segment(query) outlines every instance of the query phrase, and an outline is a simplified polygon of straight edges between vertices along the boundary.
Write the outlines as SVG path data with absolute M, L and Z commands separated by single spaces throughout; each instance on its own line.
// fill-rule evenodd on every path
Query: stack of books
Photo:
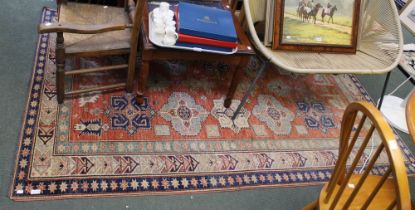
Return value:
M 176 13 L 178 38 L 177 46 L 190 47 L 194 47 L 211 50 L 230 52 L 234 50 L 238 45 L 238 39 L 235 28 L 232 15 L 230 11 L 222 8 L 213 7 L 183 2 L 179 2 Z

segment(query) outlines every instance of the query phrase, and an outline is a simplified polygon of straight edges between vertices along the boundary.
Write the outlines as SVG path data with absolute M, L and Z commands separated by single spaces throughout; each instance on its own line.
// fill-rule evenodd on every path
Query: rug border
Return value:
M 283 188 L 302 187 L 321 186 L 328 182 L 326 181 L 320 181 L 318 182 L 301 183 L 278 185 L 279 184 L 266 185 L 244 186 L 228 188 L 209 188 L 197 190 L 181 190 L 173 191 L 175 190 L 165 191 L 152 191 L 130 192 L 126 193 L 126 192 L 109 193 L 101 194 L 98 193 L 94 194 L 86 194 L 64 195 L 58 195 L 60 194 L 52 195 L 34 195 L 30 197 L 11 196 L 10 199 L 17 202 L 23 202 L 40 201 L 53 200 L 76 199 L 101 198 L 129 197 L 133 197 L 156 196 L 174 196 L 198 194 L 204 194 L 218 192 L 218 193 L 233 192 L 238 192 L 244 190 L 270 189 Z
M 39 50 L 41 43 L 42 35 L 38 33 L 38 37 L 36 47 L 34 52 L 35 54 L 33 59 L 33 63 L 30 80 L 27 87 L 26 104 L 24 107 L 24 112 L 22 113 L 21 120 L 22 123 L 20 131 L 18 138 L 18 146 L 16 150 L 16 155 L 13 168 L 14 170 L 12 173 L 12 179 L 10 185 L 9 195 L 10 199 L 15 200 L 13 195 L 16 176 L 17 174 L 18 165 L 20 152 L 20 149 L 23 143 L 22 139 L 25 127 L 25 125 L 24 127 L 26 117 L 28 113 L 32 87 L 33 87 L 36 68 L 36 61 L 38 60 L 39 56 Z M 42 8 L 42 12 L 41 15 L 38 20 L 39 25 L 42 21 L 45 15 L 46 11 L 50 10 L 54 10 L 53 9 L 45 6 Z

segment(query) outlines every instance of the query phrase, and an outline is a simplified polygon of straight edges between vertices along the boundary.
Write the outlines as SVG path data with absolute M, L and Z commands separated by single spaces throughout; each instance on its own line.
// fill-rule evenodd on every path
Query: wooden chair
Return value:
M 94 91 L 102 91 L 112 89 L 126 88 L 128 92 L 132 92 L 133 88 L 134 75 L 138 41 L 139 31 L 142 18 L 141 14 L 145 1 L 140 0 L 137 4 L 132 0 L 125 1 L 125 8 L 72 2 L 68 2 L 65 0 L 58 0 L 58 23 L 53 23 L 41 24 L 38 29 L 39 33 L 57 33 L 56 46 L 56 64 L 57 68 L 56 73 L 57 99 L 59 104 L 63 102 L 65 95 L 79 94 Z M 85 89 L 73 90 L 65 92 L 64 77 L 80 74 L 115 70 L 119 69 L 128 69 L 128 73 L 126 82 Z M 94 68 L 80 69 L 65 71 L 65 59 L 68 57 L 88 57 L 107 56 L 109 55 L 129 55 L 128 64 L 121 64 Z
M 226 55 L 202 52 L 198 52 L 165 48 L 161 48 L 154 45 L 150 42 L 148 30 L 148 13 L 149 13 L 147 5 L 145 5 L 143 13 L 143 29 L 140 49 L 142 52 L 142 61 L 140 71 L 137 94 L 137 99 L 138 103 L 143 103 L 150 69 L 150 62 L 157 60 L 167 60 L 171 59 L 178 60 L 194 60 L 221 61 L 230 64 L 233 72 L 233 76 L 231 80 L 224 104 L 227 109 L 230 105 L 240 79 L 243 74 L 243 69 L 247 64 L 251 56 L 255 54 L 246 35 L 240 26 L 238 19 L 234 16 L 234 22 L 237 35 L 238 35 L 239 43 L 238 49 L 236 53 L 231 55 Z M 224 6 L 228 6 L 228 0 L 201 0 L 197 2 L 217 4 L 221 4 Z
M 407 175 L 403 157 L 395 137 L 394 133 L 380 112 L 371 103 L 365 102 L 357 102 L 349 105 L 346 110 L 343 117 L 340 138 L 340 143 L 339 158 L 329 182 L 325 184 L 318 199 L 302 209 L 407 209 L 411 209 L 411 201 Z M 367 165 L 364 169 L 362 174 L 357 174 L 357 165 L 362 163 L 362 156 L 375 131 L 380 138 L 380 142 L 376 149 L 374 149 L 371 157 L 367 157 Z M 383 176 L 379 176 L 370 174 L 376 162 L 383 152 L 390 165 L 386 168 Z M 351 163 L 351 166 L 346 166 L 346 162 Z M 362 139 L 362 143 L 357 139 Z
M 407 102 L 406 109 L 406 120 L 409 132 L 409 133 L 411 136 L 414 143 L 415 143 L 415 91 L 412 91 L 412 92 Z

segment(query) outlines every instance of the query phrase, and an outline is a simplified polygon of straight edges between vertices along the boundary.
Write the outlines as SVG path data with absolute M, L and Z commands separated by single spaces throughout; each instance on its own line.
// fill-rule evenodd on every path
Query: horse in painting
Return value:
M 316 21 L 317 17 L 316 19 L 317 14 L 322 6 L 320 3 L 317 3 L 313 8 L 305 7 L 303 13 L 303 23 L 306 20 L 308 22 L 310 18 L 314 18 L 312 20 L 315 25 L 316 23 Z
M 334 6 L 329 8 L 325 8 L 323 9 L 321 17 L 322 17 L 322 21 L 324 24 L 324 20 L 325 16 L 329 16 L 327 23 L 331 23 L 330 22 L 331 19 L 332 23 L 334 23 L 333 18 L 334 14 L 337 10 L 337 8 L 335 4 Z

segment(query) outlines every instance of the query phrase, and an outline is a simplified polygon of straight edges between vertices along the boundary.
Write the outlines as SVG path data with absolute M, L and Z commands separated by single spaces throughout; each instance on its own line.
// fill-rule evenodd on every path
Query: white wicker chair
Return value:
M 245 20 L 253 43 L 256 49 L 262 56 L 266 62 L 258 72 L 241 101 L 232 118 L 234 120 L 247 99 L 256 82 L 266 68 L 267 63 L 271 63 L 284 70 L 292 72 L 314 74 L 319 73 L 342 74 L 346 73 L 363 74 L 380 74 L 389 72 L 398 65 L 403 49 L 403 40 L 401 26 L 397 9 L 393 0 L 361 0 L 360 20 L 358 33 L 357 50 L 356 54 L 335 54 L 323 53 L 301 52 L 275 51 L 270 48 L 265 46 L 258 36 L 254 26 L 254 22 L 265 20 L 266 0 L 243 0 L 243 6 L 240 17 Z M 237 0 L 233 0 L 233 4 L 232 8 L 235 9 Z
M 254 45 L 261 54 L 272 63 L 279 67 L 288 71 L 300 73 L 344 73 L 367 74 L 379 74 L 387 72 L 396 67 L 402 54 L 403 43 L 402 32 L 398 12 L 395 5 L 394 0 L 362 0 L 361 5 L 361 9 L 357 48 L 357 54 L 335 54 L 321 53 L 299 52 L 275 51 L 268 47 L 264 46 L 262 41 L 258 38 L 257 33 L 254 27 L 254 21 L 258 21 L 264 18 L 265 8 L 265 0 L 243 0 L 244 16 Z M 264 11 L 263 13 L 257 11 Z

